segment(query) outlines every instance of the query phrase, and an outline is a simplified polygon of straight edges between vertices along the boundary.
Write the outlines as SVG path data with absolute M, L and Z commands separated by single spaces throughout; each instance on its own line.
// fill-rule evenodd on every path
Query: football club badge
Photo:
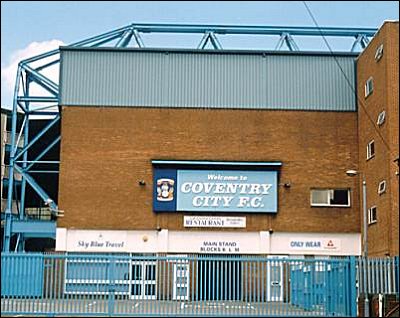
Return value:
M 157 180 L 157 201 L 172 201 L 174 197 L 174 185 L 175 181 L 171 179 L 163 178 Z

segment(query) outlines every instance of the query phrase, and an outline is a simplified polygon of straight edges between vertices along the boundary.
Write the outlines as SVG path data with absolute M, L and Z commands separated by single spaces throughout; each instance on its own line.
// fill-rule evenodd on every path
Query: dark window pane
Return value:
M 187 284 L 187 277 L 176 277 L 176 284 Z
M 132 265 L 132 274 L 133 280 L 140 280 L 142 279 L 142 275 L 141 271 L 142 269 L 142 265 Z
M 375 154 L 374 143 L 371 143 L 370 146 L 370 152 L 371 156 Z
M 142 294 L 141 289 L 142 285 L 141 287 L 141 284 L 132 284 L 131 295 L 140 295 Z
M 334 190 L 333 198 L 331 198 L 331 200 L 330 204 L 335 205 L 347 205 L 349 204 L 348 199 L 348 190 Z
M 145 287 L 145 295 L 148 296 L 146 295 L 150 295 L 154 296 L 155 294 L 155 285 L 153 284 L 146 284 Z
M 187 287 L 176 287 L 176 295 L 179 296 L 187 296 Z
M 154 277 L 156 276 L 155 273 L 155 267 L 156 269 L 155 265 L 147 265 L 146 268 L 146 274 L 145 279 L 148 280 L 153 280 L 157 279 Z
M 377 211 L 376 207 L 374 207 L 370 209 L 370 223 L 377 221 Z

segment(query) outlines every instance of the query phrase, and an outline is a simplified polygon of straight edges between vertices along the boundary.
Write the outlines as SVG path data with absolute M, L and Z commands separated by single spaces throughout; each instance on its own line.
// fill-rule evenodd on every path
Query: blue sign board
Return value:
M 266 213 L 276 213 L 278 204 L 277 177 L 278 171 L 254 171 L 232 170 L 196 170 L 174 169 L 162 169 L 154 168 L 154 187 L 153 191 L 154 195 L 153 204 L 154 211 L 225 212 Z

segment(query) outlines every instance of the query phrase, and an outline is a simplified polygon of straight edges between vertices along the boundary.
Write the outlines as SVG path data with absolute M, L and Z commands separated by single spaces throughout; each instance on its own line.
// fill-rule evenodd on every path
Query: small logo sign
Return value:
M 331 239 L 327 242 L 324 243 L 326 243 L 324 247 L 326 249 L 338 249 L 338 248 L 337 244 L 338 245 L 336 241 L 334 242 L 335 241 Z
M 162 178 L 157 180 L 157 201 L 172 201 L 174 198 L 174 188 L 175 181 L 171 179 Z

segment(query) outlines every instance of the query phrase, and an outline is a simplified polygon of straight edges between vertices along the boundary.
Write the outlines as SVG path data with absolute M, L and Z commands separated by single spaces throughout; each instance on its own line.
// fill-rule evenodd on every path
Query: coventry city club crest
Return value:
M 160 201 L 172 201 L 174 193 L 173 195 L 174 190 L 173 188 L 175 181 L 171 179 L 162 178 L 157 180 L 157 200 Z

